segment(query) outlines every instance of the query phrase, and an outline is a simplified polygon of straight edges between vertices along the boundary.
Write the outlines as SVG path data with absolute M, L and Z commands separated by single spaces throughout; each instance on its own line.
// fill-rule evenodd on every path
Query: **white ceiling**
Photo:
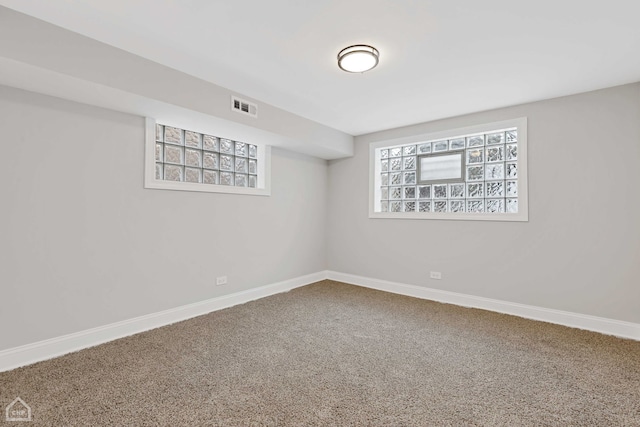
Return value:
M 356 135 L 468 113 L 640 81 L 640 0 L 544 0 L 528 1 L 506 0 L 315 0 L 311 1 L 289 0 L 0 0 L 2 5 L 128 51 L 342 131 Z M 355 43 L 371 44 L 380 50 L 380 65 L 365 74 L 348 74 L 338 69 L 335 56 L 340 49 Z

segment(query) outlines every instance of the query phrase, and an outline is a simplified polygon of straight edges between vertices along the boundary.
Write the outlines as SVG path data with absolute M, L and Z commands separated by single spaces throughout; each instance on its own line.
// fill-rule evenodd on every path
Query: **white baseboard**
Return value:
M 0 351 L 0 372 L 6 371 L 40 361 L 49 359 L 107 342 L 181 321 L 233 306 L 287 291 L 319 281 L 326 279 L 326 272 L 322 271 L 276 283 L 174 308 L 160 312 L 134 318 L 99 327 L 86 330 L 9 349 Z
M 640 324 L 563 311 L 468 295 L 376 279 L 331 271 L 327 271 L 327 278 L 333 280 L 392 293 L 461 306 L 477 308 L 567 326 L 640 341 Z
M 155 313 L 18 347 L 0 351 L 0 372 L 52 358 L 181 321 L 233 306 L 287 291 L 326 279 L 333 280 L 387 292 L 461 306 L 477 308 L 601 333 L 640 341 L 640 324 L 509 302 L 387 281 L 332 271 L 322 271 L 292 279 Z

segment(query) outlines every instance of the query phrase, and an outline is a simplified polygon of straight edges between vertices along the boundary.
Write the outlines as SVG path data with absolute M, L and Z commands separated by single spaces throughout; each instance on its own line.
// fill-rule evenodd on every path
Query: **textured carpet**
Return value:
M 33 425 L 67 426 L 136 425 L 187 426 L 345 426 L 640 426 L 640 343 L 516 317 L 404 297 L 325 280 L 312 285 L 8 372 L 0 374 L 0 404 L 3 408 L 19 395 L 33 409 Z

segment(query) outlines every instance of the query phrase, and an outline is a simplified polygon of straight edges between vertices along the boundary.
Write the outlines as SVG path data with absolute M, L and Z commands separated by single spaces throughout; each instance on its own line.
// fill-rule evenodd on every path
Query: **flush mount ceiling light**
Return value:
M 379 54 L 378 50 L 371 46 L 367 45 L 353 45 L 341 50 L 338 54 L 338 65 L 342 70 L 353 73 L 362 73 L 372 69 L 377 66 L 379 59 Z

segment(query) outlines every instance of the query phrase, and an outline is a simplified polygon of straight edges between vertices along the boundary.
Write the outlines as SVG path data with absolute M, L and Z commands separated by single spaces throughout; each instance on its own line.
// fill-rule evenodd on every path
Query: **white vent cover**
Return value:
M 231 107 L 232 111 L 234 111 L 251 116 L 252 117 L 257 118 L 258 113 L 258 109 L 256 104 L 247 101 L 242 99 L 235 96 L 231 96 Z

